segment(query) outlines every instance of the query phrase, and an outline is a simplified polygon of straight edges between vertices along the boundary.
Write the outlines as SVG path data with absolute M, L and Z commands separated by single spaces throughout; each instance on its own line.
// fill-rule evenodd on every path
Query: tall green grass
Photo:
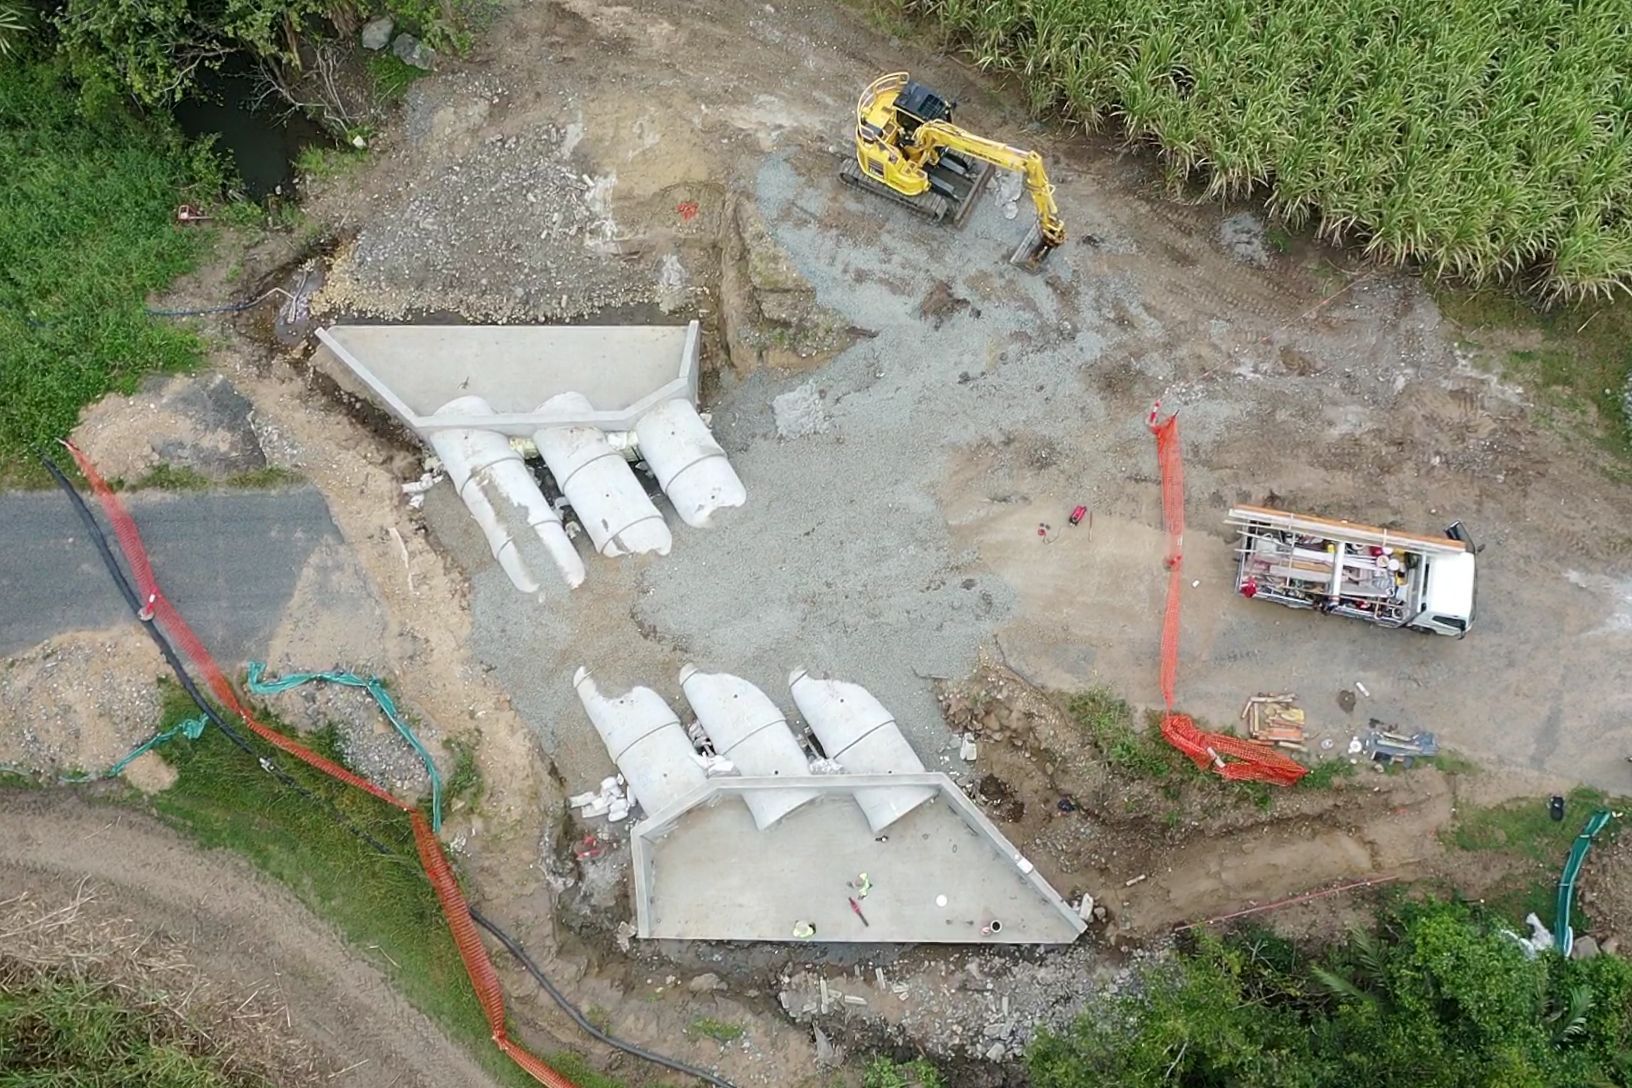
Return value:
M 124 113 L 83 113 L 78 92 L 52 62 L 16 60 L 0 64 L 0 460 L 13 460 L 28 447 L 70 431 L 83 405 L 111 390 L 131 392 L 142 375 L 155 370 L 182 370 L 201 359 L 200 341 L 183 326 L 150 318 L 142 312 L 147 296 L 194 267 L 207 236 L 174 223 L 174 209 L 194 184 L 209 196 L 219 189 L 219 176 L 208 154 L 186 148 L 171 130 Z
M 1550 297 L 1579 297 L 1632 289 L 1632 13 L 1623 0 L 1444 0 L 1411 4 L 1377 0 L 907 0 L 962 41 L 978 64 L 1017 73 L 1037 111 L 1056 110 L 1091 127 L 1113 121 L 1132 139 L 1155 144 L 1173 181 L 1203 183 L 1209 196 L 1238 196 L 1262 189 L 1275 213 L 1294 226 L 1313 218 L 1324 237 L 1361 242 L 1368 254 L 1469 281 L 1519 280 Z
M 274 1088 L 272 1082 L 250 1071 L 231 1072 L 224 1048 L 188 1026 L 160 1003 L 140 1008 L 111 987 L 67 976 L 6 970 L 0 960 L 0 1085 L 75 1088 L 82 1086 L 162 1086 L 166 1088 Z

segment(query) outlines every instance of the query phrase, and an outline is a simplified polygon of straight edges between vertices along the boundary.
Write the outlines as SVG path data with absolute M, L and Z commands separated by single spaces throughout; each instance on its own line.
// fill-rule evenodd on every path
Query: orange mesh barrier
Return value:
M 1161 727 L 1164 738 L 1204 770 L 1211 768 L 1226 779 L 1261 781 L 1281 785 L 1293 785 L 1307 773 L 1307 768 L 1274 749 L 1226 734 L 1202 732 L 1188 715 L 1174 713 L 1180 634 L 1180 599 L 1182 587 L 1182 554 L 1184 523 L 1184 486 L 1176 413 L 1161 421 L 1159 401 L 1152 408 L 1147 422 L 1156 439 L 1161 478 L 1163 516 L 1168 539 L 1166 563 L 1170 574 L 1162 627 L 1160 683 L 1165 709 Z
M 159 624 L 169 641 L 194 665 L 218 700 L 264 740 L 332 778 L 363 791 L 408 814 L 422 865 L 439 901 L 496 1045 L 527 1073 L 549 1088 L 576 1088 L 570 1080 L 508 1038 L 504 1002 L 497 974 L 479 937 L 451 867 L 429 822 L 410 804 L 259 722 L 244 705 L 200 640 L 160 590 L 149 557 L 132 517 L 89 459 L 70 443 L 65 443 L 92 489 L 113 529 L 144 606 L 143 618 Z

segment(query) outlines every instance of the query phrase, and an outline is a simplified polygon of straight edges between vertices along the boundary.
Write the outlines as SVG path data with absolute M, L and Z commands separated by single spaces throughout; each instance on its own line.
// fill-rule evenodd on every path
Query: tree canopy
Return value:
M 1584 1088 L 1632 1085 L 1632 964 L 1614 955 L 1573 962 L 1551 953 L 1528 960 L 1519 944 L 1464 904 L 1436 902 L 1402 904 L 1383 915 L 1376 933 L 1356 931 L 1343 943 L 1314 956 L 1265 932 L 1222 938 L 1206 935 L 1142 977 L 1135 993 L 1096 1003 L 1064 1033 L 1040 1037 L 1027 1056 L 1036 1088 L 1440 1088 Z

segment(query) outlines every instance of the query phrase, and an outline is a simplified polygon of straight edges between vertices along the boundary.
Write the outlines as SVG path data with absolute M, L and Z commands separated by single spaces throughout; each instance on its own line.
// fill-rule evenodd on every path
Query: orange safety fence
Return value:
M 1235 736 L 1201 731 L 1189 716 L 1174 712 L 1180 636 L 1180 600 L 1182 589 L 1182 555 L 1184 524 L 1184 484 L 1176 413 L 1161 421 L 1159 400 L 1152 408 L 1147 423 L 1156 440 L 1161 477 L 1163 515 L 1168 541 L 1165 561 L 1169 575 L 1161 638 L 1160 683 L 1165 709 L 1161 727 L 1164 738 L 1204 770 L 1211 768 L 1226 779 L 1261 781 L 1281 785 L 1293 785 L 1309 772 L 1305 766 L 1272 749 Z
M 238 698 L 235 691 L 200 640 L 158 586 L 147 551 L 131 515 L 82 450 L 64 442 L 92 489 L 113 529 L 143 605 L 142 619 L 158 624 L 170 642 L 194 665 L 218 700 L 264 740 L 332 778 L 363 791 L 408 814 L 422 865 L 436 894 L 496 1045 L 528 1074 L 549 1088 L 576 1088 L 572 1081 L 508 1038 L 504 1000 L 497 974 L 479 937 L 455 875 L 430 824 L 414 806 L 259 722 Z

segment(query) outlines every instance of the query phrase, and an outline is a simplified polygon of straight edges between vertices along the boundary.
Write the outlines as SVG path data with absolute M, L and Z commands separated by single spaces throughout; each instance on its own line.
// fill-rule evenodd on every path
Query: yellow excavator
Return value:
M 858 100 L 854 159 L 845 159 L 839 176 L 850 185 L 881 195 L 926 217 L 961 225 L 994 167 L 1019 173 L 1037 211 L 1037 221 L 1011 257 L 1011 263 L 1035 272 L 1051 252 L 1065 240 L 1065 232 L 1040 153 L 1016 148 L 972 134 L 951 123 L 956 104 L 910 78 L 907 72 L 885 74 L 871 83 Z

